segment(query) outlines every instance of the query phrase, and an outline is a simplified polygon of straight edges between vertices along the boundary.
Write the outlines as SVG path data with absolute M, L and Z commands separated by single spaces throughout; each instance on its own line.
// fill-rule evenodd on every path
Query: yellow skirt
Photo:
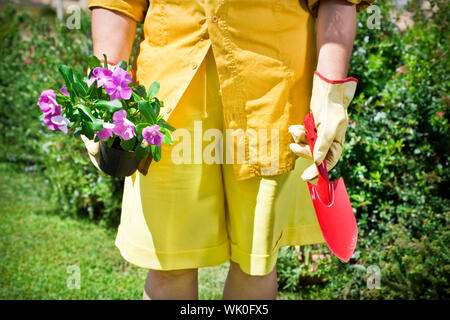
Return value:
M 282 175 L 267 177 L 258 177 L 245 180 L 235 180 L 232 164 L 212 163 L 207 155 L 219 156 L 212 151 L 226 140 L 214 139 L 212 134 L 208 139 L 207 132 L 216 133 L 224 128 L 218 77 L 211 48 L 168 121 L 176 128 L 173 146 L 162 145 L 162 159 L 158 162 L 153 161 L 146 177 L 138 171 L 125 179 L 121 218 L 115 243 L 124 258 L 131 263 L 144 268 L 162 270 L 189 269 L 219 265 L 230 259 L 238 264 L 245 273 L 252 275 L 266 275 L 272 271 L 276 263 L 279 247 L 289 245 L 304 245 L 324 242 L 314 211 L 306 183 L 301 178 L 301 173 L 313 161 L 301 158 L 297 159 L 295 170 Z

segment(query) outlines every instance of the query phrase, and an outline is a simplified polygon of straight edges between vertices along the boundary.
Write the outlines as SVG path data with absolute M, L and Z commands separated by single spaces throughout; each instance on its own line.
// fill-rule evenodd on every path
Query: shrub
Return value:
M 0 139 L 0 161 L 10 161 L 24 167 L 24 171 L 40 171 L 46 178 L 46 182 L 52 186 L 53 192 L 49 201 L 58 205 L 58 214 L 87 217 L 93 220 L 117 224 L 119 217 L 123 186 L 120 179 L 105 178 L 91 165 L 83 142 L 72 137 L 51 132 L 39 121 L 40 111 L 36 104 L 41 91 L 45 89 L 60 86 L 61 78 L 57 68 L 61 64 L 75 65 L 75 70 L 80 73 L 84 73 L 88 64 L 87 57 L 92 47 L 90 35 L 90 19 L 86 12 L 81 11 L 81 29 L 69 29 L 50 14 L 36 19 L 26 11 L 19 12 L 15 7 L 7 4 L 0 14 L 0 54 L 2 58 L 0 62 L 0 129 L 3 133 Z
M 331 263 L 317 267 L 327 271 L 321 274 L 326 281 L 324 285 L 303 288 L 295 278 L 309 271 L 298 261 L 288 259 L 289 251 L 280 251 L 279 271 L 282 281 L 286 272 L 293 278 L 284 282 L 288 289 L 305 293 L 305 297 L 320 298 L 349 298 L 353 299 L 372 298 L 449 298 L 449 237 L 448 233 L 449 213 L 448 184 L 449 170 L 448 117 L 450 78 L 447 54 L 450 50 L 448 15 L 450 11 L 448 0 L 432 1 L 431 10 L 422 10 L 416 1 L 411 1 L 407 9 L 411 12 L 414 25 L 401 32 L 396 25 L 396 21 L 403 12 L 390 6 L 388 1 L 378 1 L 377 5 L 381 8 L 381 29 L 366 29 L 366 20 L 374 13 L 364 12 L 358 16 L 358 31 L 349 73 L 359 79 L 358 89 L 349 111 L 350 123 L 343 155 L 335 170 L 330 173 L 333 180 L 340 176 L 344 178 L 358 222 L 359 238 L 357 251 L 350 263 L 345 264 L 334 258 Z M 380 267 L 381 288 L 370 290 L 367 285 L 367 269 L 370 265 Z

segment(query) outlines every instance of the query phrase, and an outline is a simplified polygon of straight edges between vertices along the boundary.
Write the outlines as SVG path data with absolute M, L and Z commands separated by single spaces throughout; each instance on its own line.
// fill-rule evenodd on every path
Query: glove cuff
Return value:
M 323 80 L 331 84 L 339 84 L 347 82 L 353 81 L 357 83 L 358 83 L 358 79 L 357 79 L 353 77 L 348 77 L 344 79 L 336 80 L 332 80 L 327 78 L 321 74 L 320 74 L 317 70 L 313 73 L 318 76 Z
M 346 109 L 352 100 L 356 91 L 357 84 L 358 80 L 356 78 L 350 77 L 338 80 L 332 80 L 325 77 L 316 70 L 314 74 L 312 95 L 311 102 L 311 110 L 314 115 L 316 123 L 317 122 L 316 118 L 322 108 L 329 105 L 330 103 L 340 105 Z

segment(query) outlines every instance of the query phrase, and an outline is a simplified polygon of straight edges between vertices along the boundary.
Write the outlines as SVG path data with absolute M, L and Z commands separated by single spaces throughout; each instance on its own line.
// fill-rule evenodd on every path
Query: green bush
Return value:
M 292 290 L 300 292 L 310 298 L 346 298 L 350 299 L 391 298 L 413 299 L 418 298 L 449 298 L 449 213 L 449 142 L 448 114 L 450 81 L 448 56 L 450 39 L 448 19 L 450 4 L 447 0 L 432 1 L 432 10 L 424 10 L 413 0 L 407 8 L 412 14 L 413 26 L 402 31 L 395 24 L 402 10 L 395 11 L 388 1 L 378 1 L 377 5 L 381 8 L 380 29 L 367 29 L 366 22 L 373 12 L 363 12 L 358 17 L 358 31 L 349 74 L 359 79 L 358 89 L 349 111 L 350 123 L 343 155 L 335 170 L 331 172 L 332 178 L 343 177 L 358 221 L 359 237 L 357 252 L 349 264 L 345 264 L 333 258 L 332 262 L 320 264 L 317 269 L 325 270 L 321 277 L 326 280 L 324 285 L 303 287 L 298 275 L 305 274 L 313 275 L 302 262 L 287 259 L 291 251 L 281 251 L 279 260 L 280 278 Z M 376 266 L 380 269 L 381 289 L 367 289 L 368 266 Z
M 87 64 L 87 55 L 91 53 L 92 43 L 90 32 L 90 16 L 81 10 L 81 29 L 70 29 L 50 14 L 37 18 L 26 11 L 21 11 L 8 4 L 0 14 L 0 57 L 0 129 L 2 133 L 0 143 L 0 161 L 9 161 L 24 165 L 24 171 L 41 171 L 54 191 L 48 201 L 58 205 L 58 214 L 87 217 L 93 220 L 117 224 L 119 217 L 123 186 L 120 179 L 114 179 L 102 175 L 91 164 L 84 146 L 81 140 L 48 130 L 39 120 L 41 112 L 36 103 L 42 90 L 62 87 L 63 80 L 58 71 L 58 65 L 63 64 L 73 65 L 76 72 L 85 73 Z
M 450 233 L 447 226 L 439 228 L 434 224 L 424 220 L 424 234 L 419 238 L 413 238 L 405 227 L 401 225 L 393 225 L 388 227 L 385 238 L 376 245 L 363 253 L 358 264 L 353 265 L 349 268 L 352 272 L 346 272 L 343 267 L 334 269 L 332 273 L 339 277 L 334 277 L 332 286 L 340 289 L 332 293 L 337 298 L 344 298 L 359 299 L 363 298 L 378 299 L 448 299 L 450 292 L 448 281 L 450 274 L 449 255 L 448 244 L 450 240 Z M 371 275 L 368 269 L 371 265 L 378 267 L 380 272 L 380 284 L 379 289 L 371 289 L 367 284 L 367 280 Z
M 429 18 L 424 18 L 424 12 L 416 7 L 411 8 L 415 25 L 401 33 L 387 15 L 382 17 L 383 24 L 380 30 L 362 29 L 355 44 L 356 49 L 351 65 L 351 73 L 360 79 L 359 92 L 349 110 L 352 121 L 348 133 L 345 152 L 335 173 L 351 183 L 350 196 L 356 209 L 362 236 L 373 237 L 374 233 L 382 235 L 391 223 L 399 223 L 406 226 L 413 236 L 420 236 L 422 227 L 420 218 L 427 216 L 440 224 L 447 223 L 443 213 L 448 210 L 448 199 L 447 195 L 449 170 L 448 129 L 448 96 L 450 85 L 448 71 L 450 62 L 441 55 L 449 50 L 448 1 L 437 1 L 440 9 Z M 365 16 L 361 15 L 360 21 L 364 21 Z

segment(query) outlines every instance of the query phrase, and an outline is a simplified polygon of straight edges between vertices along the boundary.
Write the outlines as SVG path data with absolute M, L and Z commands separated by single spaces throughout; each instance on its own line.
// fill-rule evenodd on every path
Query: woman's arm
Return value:
M 132 47 L 136 31 L 136 21 L 119 12 L 98 7 L 92 8 L 92 27 L 93 47 L 94 55 L 103 60 L 103 54 L 106 54 L 108 61 L 115 63 L 124 60 L 128 62 Z M 102 171 L 99 166 L 100 160 L 100 144 L 89 139 L 82 134 L 81 137 L 85 145 L 92 163 L 100 171 Z
M 122 59 L 128 62 L 136 32 L 136 21 L 125 15 L 119 12 L 97 7 L 92 9 L 92 29 L 93 47 L 94 55 L 103 60 L 103 54 L 106 54 L 108 61 L 115 63 L 119 63 Z
M 356 29 L 356 6 L 344 0 L 321 0 L 318 10 L 316 41 L 318 56 L 318 60 L 317 71 L 326 78 L 335 80 L 347 78 L 348 67 L 351 56 Z
M 313 153 L 315 163 L 306 169 L 302 174 L 302 178 L 307 181 L 317 178 L 318 174 L 316 166 L 326 160 L 327 169 L 331 170 L 337 163 L 341 155 L 345 140 L 345 135 L 348 123 L 347 108 L 352 99 L 356 89 L 356 78 L 346 78 L 356 30 L 356 6 L 342 0 L 321 0 L 319 4 L 316 34 L 317 40 L 318 62 L 316 69 L 319 75 L 314 75 L 310 108 L 313 115 L 317 131 L 317 137 Z M 311 157 L 312 155 L 306 140 L 304 125 L 293 125 L 289 129 L 296 143 L 290 145 L 291 150 L 298 156 Z M 346 81 L 333 82 L 329 80 L 342 80 Z

